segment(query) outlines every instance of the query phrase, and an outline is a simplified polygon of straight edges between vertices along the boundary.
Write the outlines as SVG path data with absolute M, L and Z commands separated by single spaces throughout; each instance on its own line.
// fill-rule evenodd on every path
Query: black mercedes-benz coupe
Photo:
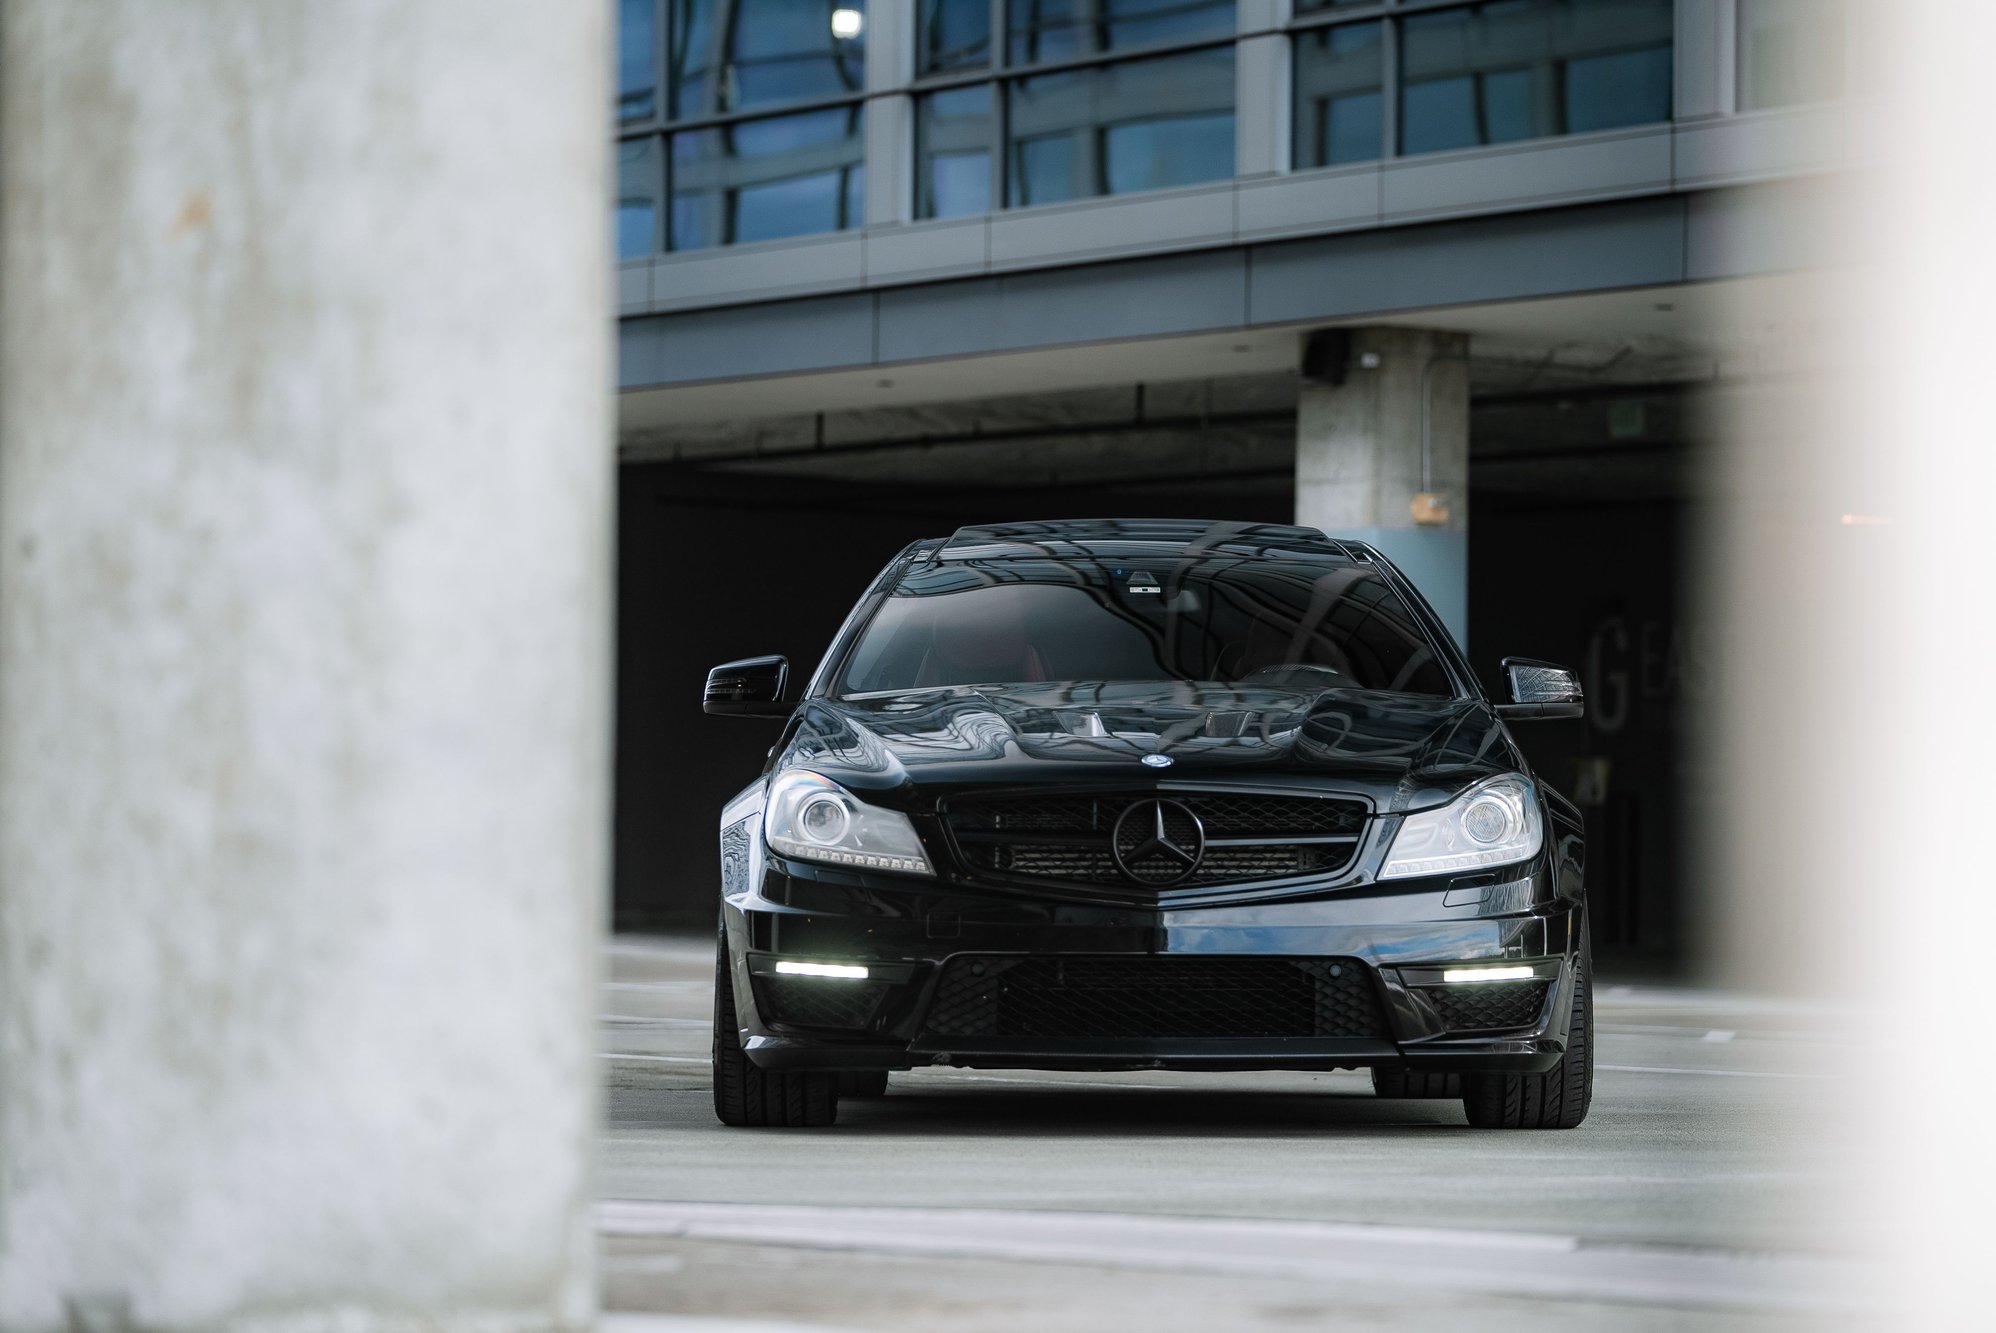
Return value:
M 731 1126 L 830 1125 L 841 1095 L 879 1095 L 890 1071 L 928 1065 L 1083 1070 L 1369 1070 L 1380 1096 L 1461 1098 L 1473 1126 L 1563 1128 L 1580 1124 L 1591 1100 L 1590 980 L 1579 812 L 1532 773 L 1506 728 L 1511 721 L 1581 715 L 1576 676 L 1544 662 L 1506 659 L 1503 700 L 1488 699 L 1433 609 L 1378 550 L 1301 527 L 1104 519 L 978 527 L 908 546 L 863 595 L 802 692 L 791 692 L 784 658 L 755 658 L 716 667 L 705 686 L 706 712 L 785 720 L 764 773 L 725 807 L 713 1063 L 716 1113 Z

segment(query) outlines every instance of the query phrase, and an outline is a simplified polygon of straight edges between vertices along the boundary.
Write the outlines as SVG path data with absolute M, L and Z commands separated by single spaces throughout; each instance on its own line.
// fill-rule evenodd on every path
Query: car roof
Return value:
M 1339 541 L 1316 529 L 1284 525 L 1181 519 L 1077 519 L 978 525 L 961 528 L 933 554 L 939 560 L 1093 556 L 1132 558 L 1202 554 L 1225 556 L 1303 555 L 1370 563 L 1374 553 L 1362 543 Z

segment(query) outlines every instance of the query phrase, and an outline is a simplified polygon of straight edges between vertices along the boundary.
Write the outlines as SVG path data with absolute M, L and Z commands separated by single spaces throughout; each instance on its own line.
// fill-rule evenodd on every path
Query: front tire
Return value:
M 1470 1125 L 1481 1128 L 1571 1129 L 1583 1122 L 1591 1104 L 1593 1073 L 1591 949 L 1583 937 L 1569 1029 L 1567 1051 L 1558 1065 L 1542 1074 L 1493 1074 L 1463 1076 L 1464 1107 Z
M 838 1075 L 825 1071 L 764 1071 L 751 1062 L 741 1046 L 724 930 L 717 955 L 712 1056 L 714 1109 L 722 1124 L 746 1127 L 819 1127 L 833 1125 L 837 1115 Z
M 1463 1096 L 1462 1076 L 1456 1073 L 1431 1071 L 1411 1070 L 1388 1066 L 1375 1066 L 1370 1072 L 1375 1095 L 1384 1098 L 1409 1099 L 1455 1099 Z

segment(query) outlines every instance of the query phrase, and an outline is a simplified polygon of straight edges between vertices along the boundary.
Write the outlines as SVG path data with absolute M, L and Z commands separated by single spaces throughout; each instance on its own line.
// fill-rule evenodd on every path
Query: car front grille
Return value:
M 927 1016 L 928 1037 L 1012 1039 L 1216 1039 L 1383 1038 L 1388 1033 L 1371 971 L 1354 959 L 1222 959 L 1116 955 L 1023 957 L 958 955 L 947 963 Z
M 1357 855 L 1370 808 L 1354 797 L 1175 791 L 1149 793 L 957 798 L 946 803 L 944 816 L 966 869 L 974 876 L 1049 881 L 1141 891 L 1203 887 L 1335 875 L 1349 868 Z M 1194 863 L 1180 857 L 1132 855 L 1150 832 L 1159 826 L 1173 843 L 1197 854 Z M 1162 817 L 1151 807 L 1163 802 Z M 1125 854 L 1117 858 L 1119 837 Z
M 1427 988 L 1425 992 L 1450 1032 L 1495 1030 L 1535 1026 L 1543 1009 L 1550 983 L 1546 981 L 1521 981 L 1517 982 L 1491 982 Z

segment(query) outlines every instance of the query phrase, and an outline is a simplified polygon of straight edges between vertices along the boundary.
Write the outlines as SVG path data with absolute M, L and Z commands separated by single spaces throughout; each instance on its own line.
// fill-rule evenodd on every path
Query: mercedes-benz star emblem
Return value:
M 1143 755 L 1141 762 L 1147 766 L 1155 768 L 1163 768 L 1171 766 L 1175 762 L 1172 756 L 1160 753 L 1151 753 Z
M 1115 863 L 1125 876 L 1139 884 L 1163 888 L 1186 880 L 1198 867 L 1205 849 L 1205 834 L 1201 821 L 1189 807 L 1175 800 L 1151 799 L 1134 802 L 1119 815 L 1113 828 L 1111 850 Z

